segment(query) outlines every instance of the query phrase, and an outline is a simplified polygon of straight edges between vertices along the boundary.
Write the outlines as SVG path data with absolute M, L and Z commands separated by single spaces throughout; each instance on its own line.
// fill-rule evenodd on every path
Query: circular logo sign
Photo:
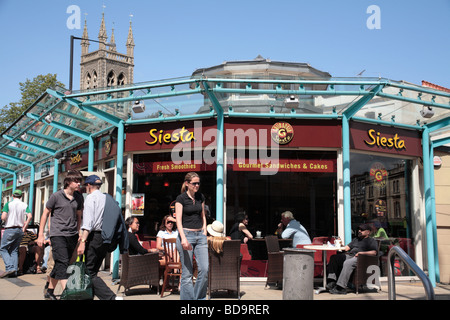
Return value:
M 286 122 L 277 122 L 272 126 L 271 131 L 271 136 L 273 141 L 281 145 L 288 144 L 293 139 L 294 133 L 293 127 L 288 123 Z
M 107 155 L 109 155 L 111 151 L 112 145 L 111 137 L 108 137 L 104 144 L 104 148 L 106 156 Z
M 384 165 L 379 162 L 375 162 L 372 166 L 370 170 L 370 175 L 374 180 L 374 184 L 377 185 L 381 187 L 385 185 L 388 175 L 388 173 L 384 166 Z

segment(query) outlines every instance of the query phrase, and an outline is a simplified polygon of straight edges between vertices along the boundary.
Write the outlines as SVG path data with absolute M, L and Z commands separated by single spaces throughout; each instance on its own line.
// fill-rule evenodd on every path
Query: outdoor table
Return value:
M 326 280 L 327 276 L 326 275 L 327 253 L 327 251 L 339 251 L 343 250 L 344 247 L 342 247 L 338 248 L 332 245 L 322 244 L 320 245 L 306 245 L 302 247 L 306 249 L 317 250 L 324 252 L 323 253 L 323 287 L 320 287 L 316 289 L 315 293 L 318 294 L 321 292 L 326 291 L 326 284 L 327 286 Z

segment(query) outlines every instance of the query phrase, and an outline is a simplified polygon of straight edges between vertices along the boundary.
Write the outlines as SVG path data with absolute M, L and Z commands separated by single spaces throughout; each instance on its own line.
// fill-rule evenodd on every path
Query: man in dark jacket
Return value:
M 361 224 L 358 229 L 358 237 L 354 238 L 348 245 L 343 248 L 344 253 L 339 253 L 330 257 L 330 260 L 327 269 L 328 273 L 327 278 L 327 287 L 332 294 L 346 294 L 346 290 L 349 279 L 356 266 L 358 255 L 376 255 L 378 247 L 376 240 L 370 237 L 371 230 L 370 226 L 366 224 Z
M 103 193 L 99 190 L 102 183 L 101 179 L 95 175 L 90 175 L 85 180 L 86 190 L 88 194 L 85 200 L 83 215 L 83 222 L 81 227 L 82 233 L 80 242 L 77 251 L 78 255 L 85 254 L 86 262 L 86 266 L 89 271 L 92 280 L 93 292 L 100 300 L 113 300 L 118 299 L 114 293 L 97 274 L 106 254 L 112 250 L 111 243 L 116 243 L 117 231 L 125 228 L 124 223 L 122 227 L 123 218 L 117 203 L 111 204 L 109 195 Z M 112 222 L 109 216 L 112 212 L 116 212 L 115 218 Z M 126 237 L 123 241 L 127 244 L 126 229 L 124 236 Z

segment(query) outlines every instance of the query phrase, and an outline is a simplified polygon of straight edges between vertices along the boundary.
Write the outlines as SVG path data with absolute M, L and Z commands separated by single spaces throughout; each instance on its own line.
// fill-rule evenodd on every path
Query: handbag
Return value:
M 70 265 L 67 269 L 67 273 L 70 274 L 65 288 L 61 295 L 60 300 L 92 300 L 93 296 L 92 283 L 91 278 L 85 264 L 85 257 L 83 254 L 83 258 L 80 262 L 80 256 L 78 256 L 75 262 Z

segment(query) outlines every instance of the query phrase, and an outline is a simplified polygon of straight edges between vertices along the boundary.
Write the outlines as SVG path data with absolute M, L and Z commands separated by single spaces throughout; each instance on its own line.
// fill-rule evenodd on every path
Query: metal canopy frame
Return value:
M 433 142 L 433 134 L 450 132 L 450 93 L 411 84 L 380 78 L 351 78 L 295 79 L 288 80 L 251 78 L 207 78 L 202 76 L 180 78 L 69 93 L 63 88 L 50 88 L 37 99 L 0 137 L 0 183 L 12 175 L 16 186 L 16 175 L 30 172 L 30 207 L 34 200 L 33 191 L 35 167 L 47 163 L 54 166 L 54 188 L 56 192 L 58 172 L 57 156 L 61 153 L 75 148 L 87 141 L 89 145 L 88 171 L 94 171 L 94 139 L 116 128 L 118 145 L 117 155 L 116 200 L 121 204 L 124 140 L 126 126 L 162 122 L 216 118 L 218 131 L 216 163 L 217 195 L 216 211 L 218 220 L 223 220 L 224 187 L 223 146 L 224 117 L 291 119 L 337 119 L 342 120 L 344 213 L 345 241 L 349 241 L 351 237 L 350 176 L 350 121 L 366 122 L 379 125 L 403 128 L 422 132 L 428 256 L 428 267 L 431 281 L 439 277 L 437 250 L 432 158 L 434 148 L 450 142 L 448 137 Z M 133 113 L 133 103 L 136 99 L 145 102 L 148 109 L 144 114 Z M 434 117 L 424 121 L 419 114 L 420 109 L 431 107 L 435 113 Z M 286 100 L 292 98 L 299 103 L 296 107 L 289 106 Z M 261 101 L 256 104 L 243 108 L 249 101 Z

